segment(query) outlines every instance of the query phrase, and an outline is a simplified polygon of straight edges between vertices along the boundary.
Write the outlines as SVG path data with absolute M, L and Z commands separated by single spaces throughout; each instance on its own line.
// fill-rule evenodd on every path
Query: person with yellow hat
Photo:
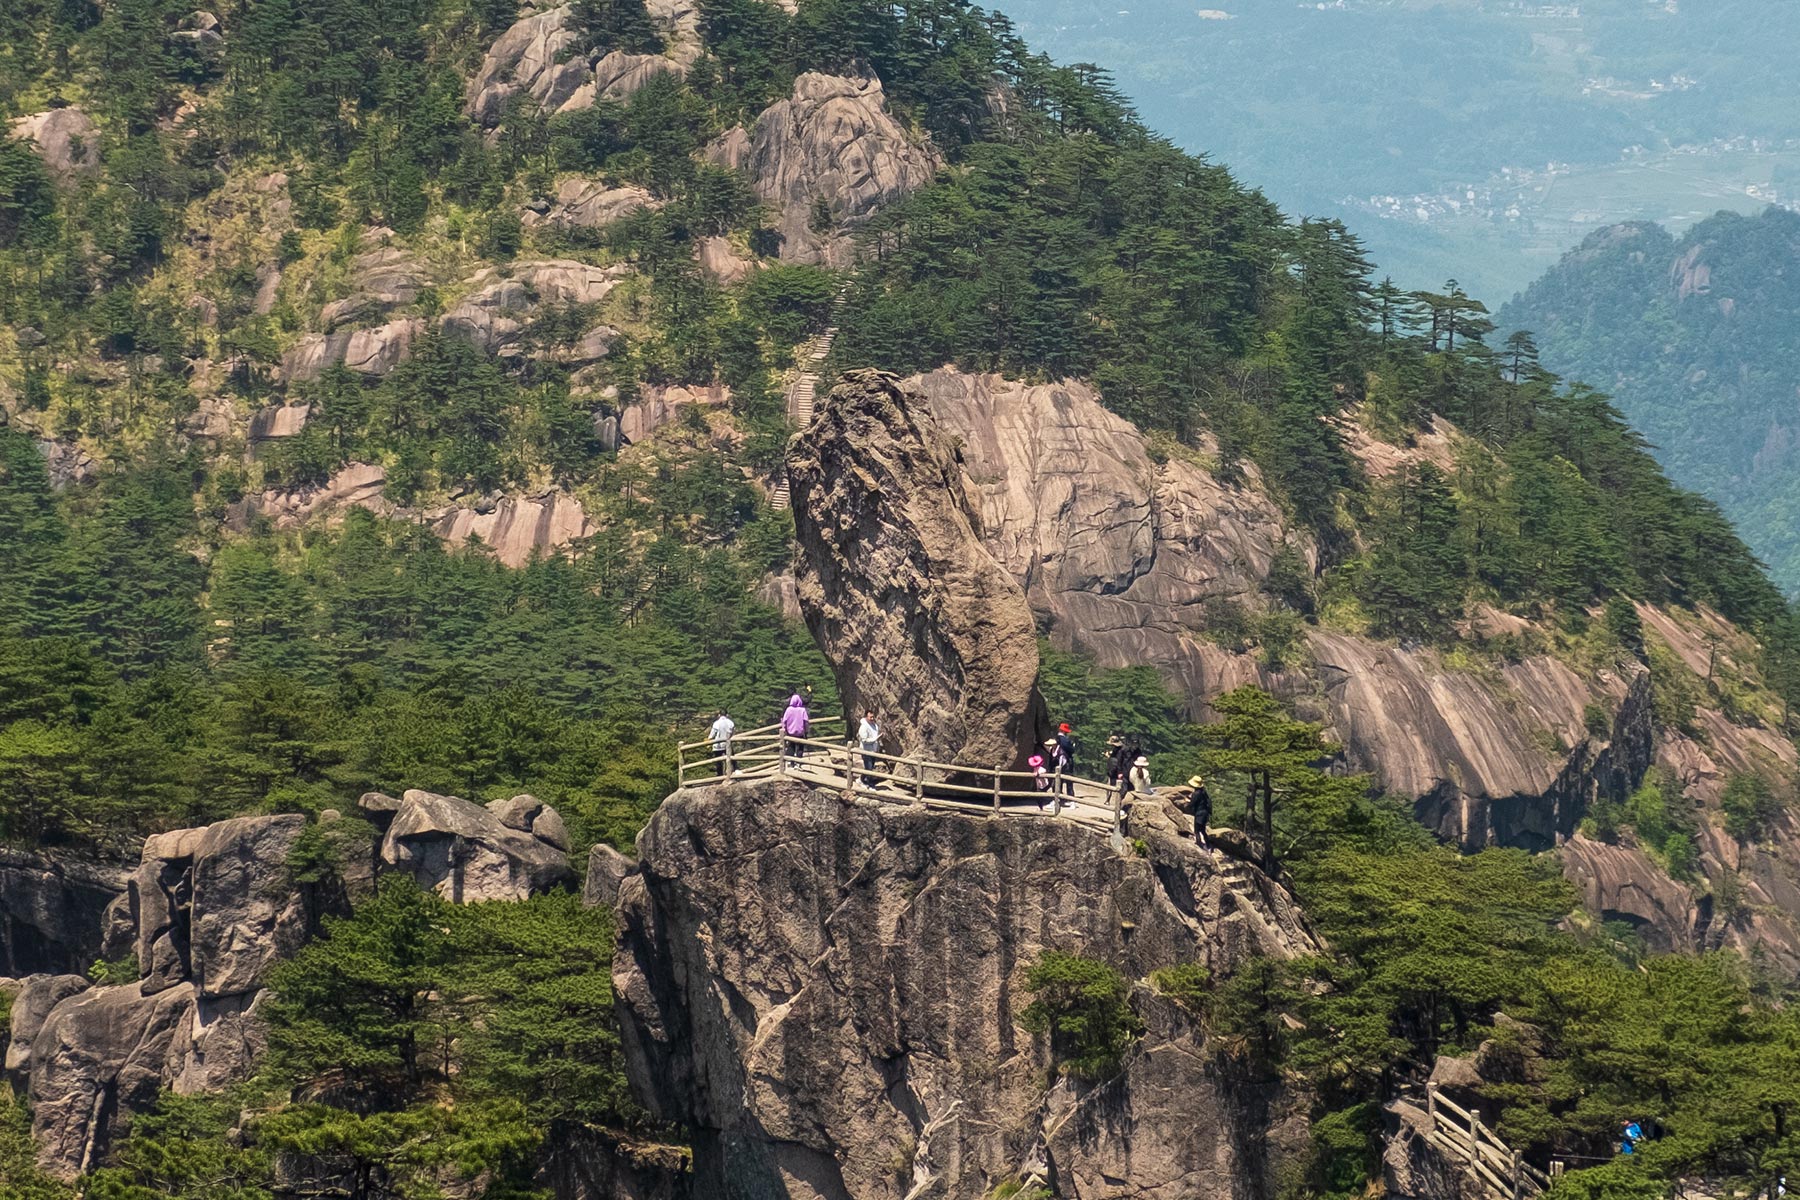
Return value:
M 1197 775 L 1189 778 L 1190 800 L 1189 807 L 1194 826 L 1194 834 L 1197 844 L 1203 848 L 1210 848 L 1207 839 L 1207 829 L 1212 813 L 1212 799 L 1202 776 Z

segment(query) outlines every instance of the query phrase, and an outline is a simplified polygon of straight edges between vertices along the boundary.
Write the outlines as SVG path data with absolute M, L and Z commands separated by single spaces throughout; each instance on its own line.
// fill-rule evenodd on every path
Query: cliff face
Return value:
M 829 394 L 811 425 L 797 436 L 787 454 L 797 538 L 803 552 L 796 579 L 800 610 L 832 665 L 848 715 L 873 706 L 881 716 L 887 740 L 902 753 L 922 752 L 936 761 L 1017 769 L 1046 728 L 1037 682 L 1038 652 L 1032 614 L 1022 591 L 983 543 L 983 525 L 965 490 L 962 465 L 955 447 L 910 405 L 893 376 L 874 371 L 853 372 Z
M 1470 847 L 1499 844 L 1546 850 L 1570 834 L 1594 794 L 1619 795 L 1635 786 L 1652 760 L 1648 686 L 1641 668 L 1630 661 L 1584 675 L 1548 655 L 1529 655 L 1494 670 L 1454 669 L 1433 649 L 1398 646 L 1322 628 L 1309 628 L 1302 662 L 1278 670 L 1213 638 L 1222 610 L 1264 610 L 1263 581 L 1284 542 L 1311 563 L 1314 551 L 1304 532 L 1289 529 L 1252 474 L 1241 486 L 1227 486 L 1201 458 L 1158 454 L 1135 426 L 1105 410 L 1084 384 L 1032 385 L 945 369 L 906 381 L 936 425 L 955 437 L 990 549 L 1022 586 L 1054 643 L 1090 655 L 1102 666 L 1154 665 L 1203 717 L 1209 699 L 1244 683 L 1258 683 L 1324 720 L 1344 744 L 1351 766 L 1371 772 L 1389 791 L 1416 798 L 1420 819 L 1444 837 Z M 1590 705 L 1608 715 L 1604 733 L 1589 729 Z M 1387 448 L 1366 439 L 1352 444 L 1373 459 Z
M 1116 852 L 1097 834 L 1050 817 L 979 818 L 863 802 L 772 781 L 679 793 L 667 800 L 638 839 L 640 873 L 622 884 L 614 975 L 632 1079 L 658 1115 L 693 1126 L 696 1195 L 874 1200 L 882 1197 L 979 1197 L 1004 1181 L 1037 1177 L 1063 1197 L 1252 1197 L 1272 1194 L 1275 1168 L 1305 1143 L 1306 1096 L 1236 1075 L 1179 1007 L 1144 982 L 1154 969 L 1196 960 L 1220 977 L 1253 954 L 1287 956 L 1315 948 L 1296 910 L 1253 869 L 1210 857 L 1187 840 L 1139 827 L 1146 853 Z M 1133 982 L 1131 1002 L 1147 1029 L 1115 1079 L 1096 1086 L 1048 1080 L 1047 1049 L 1017 1025 L 1028 965 L 1051 948 L 1105 960 Z
M 0 847 L 0 977 L 20 977 L 43 972 L 84 972 L 101 953 L 100 915 L 125 887 L 126 870 L 114 865 L 63 860 Z

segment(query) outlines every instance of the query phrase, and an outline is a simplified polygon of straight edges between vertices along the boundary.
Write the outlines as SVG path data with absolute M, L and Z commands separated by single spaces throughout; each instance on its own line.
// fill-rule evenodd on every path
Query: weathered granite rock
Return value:
M 159 1089 L 176 1076 L 188 1046 L 195 1001 L 193 985 L 184 983 L 145 997 L 136 984 L 91 989 L 56 1006 L 33 1042 L 30 1084 L 34 1134 L 41 1166 L 59 1178 L 71 1179 L 107 1158 L 114 1142 L 132 1114 L 151 1106 Z
M 310 404 L 275 404 L 252 413 L 248 433 L 248 440 L 253 443 L 292 437 L 303 431 L 310 412 Z
M 595 229 L 605 227 L 635 211 L 660 207 L 660 203 L 645 189 L 635 186 L 608 187 L 597 181 L 572 176 L 558 185 L 553 206 L 541 217 L 531 215 L 525 223 L 532 224 L 542 221 L 567 228 Z
M 305 891 L 295 885 L 286 862 L 308 819 L 298 813 L 237 818 L 206 826 L 195 852 L 193 866 L 191 944 L 192 975 L 204 1000 L 250 992 L 260 987 L 270 965 L 297 950 L 309 933 L 312 920 Z
M 1313 711 L 1345 745 L 1351 765 L 1374 773 L 1388 791 L 1417 798 L 1419 818 L 1443 836 L 1472 847 L 1498 843 L 1544 850 L 1570 834 L 1595 793 L 1620 797 L 1636 785 L 1652 758 L 1653 724 L 1646 673 L 1631 661 L 1587 677 L 1544 655 L 1480 672 L 1450 669 L 1438 653 L 1315 629 L 1308 632 L 1305 661 L 1293 672 L 1276 672 L 1207 638 L 1214 605 L 1264 608 L 1261 584 L 1284 540 L 1312 562 L 1311 539 L 1284 528 L 1280 510 L 1259 490 L 1253 470 L 1242 487 L 1222 484 L 1198 455 L 1151 455 L 1149 443 L 1133 426 L 1103 409 L 1091 389 L 1078 383 L 1034 385 L 943 370 L 911 380 L 941 425 L 958 438 L 969 490 L 979 505 L 989 547 L 1019 582 L 1053 643 L 1092 656 L 1102 667 L 1153 664 L 1203 718 L 1209 698 L 1250 682 L 1290 696 Z M 1608 732 L 1597 737 L 1586 728 L 1591 704 L 1608 716 Z M 1441 452 L 1434 442 L 1407 452 L 1425 456 Z
M 625 100 L 651 80 L 667 73 L 683 78 L 687 69 L 685 63 L 660 55 L 629 54 L 621 50 L 613 50 L 600 59 L 594 66 L 592 84 L 598 98 L 613 100 Z
M 820 234 L 814 230 L 816 202 L 824 200 L 840 233 L 928 183 L 940 162 L 932 148 L 919 142 L 887 111 L 881 83 L 876 77 L 851 78 L 808 72 L 796 79 L 791 97 L 766 108 L 749 131 L 726 135 L 707 149 L 710 160 L 749 172 L 757 194 L 776 208 L 783 259 L 801 262 L 838 262 L 848 250 L 848 241 L 837 233 Z
M 84 971 L 101 953 L 102 913 L 125 890 L 127 871 L 115 864 L 91 862 L 0 846 L 0 976 L 21 977 L 43 972 L 55 973 Z
M 374 328 L 305 335 L 283 355 L 280 376 L 287 383 L 301 382 L 317 378 L 328 367 L 339 364 L 365 377 L 378 378 L 385 375 L 409 356 L 412 342 L 423 330 L 423 321 L 408 318 L 392 321 Z
M 323 306 L 319 318 L 322 329 L 329 334 L 344 325 L 364 323 L 391 309 L 414 302 L 431 281 L 428 272 L 404 248 L 384 243 L 358 255 L 351 264 L 351 293 Z
M 450 545 L 460 545 L 472 536 L 492 547 L 497 558 L 508 566 L 523 566 L 535 556 L 544 555 L 594 533 L 597 528 L 575 496 L 556 488 L 546 492 L 527 496 L 505 495 L 483 512 L 477 507 L 453 507 L 433 517 L 432 529 Z
M 797 571 L 797 595 L 808 625 L 832 666 L 847 713 L 874 707 L 883 716 L 885 733 L 900 754 L 922 753 L 940 762 L 1017 769 L 1047 725 L 1037 685 L 1038 656 L 1035 627 L 1023 591 L 984 545 L 982 522 L 965 489 L 959 453 L 920 404 L 908 398 L 893 375 L 867 369 L 849 374 L 826 398 L 811 424 L 789 446 L 787 463 L 798 539 L 804 553 Z
M 727 237 L 715 235 L 702 238 L 696 246 L 696 257 L 701 271 L 714 281 L 724 286 L 730 286 L 744 280 L 755 267 L 754 261 L 738 253 Z
M 906 380 L 939 424 L 956 439 L 991 550 L 1025 588 L 1033 609 L 1045 619 L 1052 642 L 1094 657 L 1104 667 L 1156 663 L 1190 696 L 1216 695 L 1226 653 L 1200 637 L 1210 620 L 1209 605 L 1223 602 L 1258 607 L 1260 583 L 1286 537 L 1281 509 L 1254 487 L 1229 487 L 1193 461 L 1175 457 L 1153 461 L 1147 441 L 1133 425 L 1102 407 L 1093 389 L 1077 381 L 1036 385 L 945 369 Z M 1295 540 L 1310 561 L 1310 542 Z
M 605 843 L 598 843 L 590 849 L 582 899 L 584 906 L 591 907 L 603 906 L 616 907 L 621 884 L 638 871 L 638 863 Z
M 260 1011 L 270 994 L 265 988 L 251 992 L 212 999 L 196 997 L 189 1044 L 167 1086 L 183 1095 L 216 1092 L 249 1078 L 267 1047 L 267 1035 Z
M 4 1063 L 5 1072 L 15 1080 L 23 1080 L 29 1076 L 33 1042 L 49 1015 L 60 1002 L 89 989 L 90 983 L 83 975 L 32 974 L 19 981 L 13 993 Z
M 64 183 L 100 168 L 99 131 L 90 117 L 80 107 L 66 106 L 15 118 L 10 124 L 10 137 L 30 139 L 53 176 Z
M 1114 852 L 1103 835 L 1050 817 L 983 818 L 841 799 L 795 785 L 769 782 L 682 792 L 666 800 L 638 840 L 642 872 L 622 884 L 614 975 L 630 1077 L 658 1116 L 691 1123 L 696 1193 L 727 1200 L 757 1196 L 878 1200 L 910 1195 L 976 1197 L 1032 1171 L 1061 1197 L 1196 1198 L 1268 1194 L 1280 1164 L 1306 1144 L 1305 1099 L 1277 1082 L 1225 1081 L 1200 1030 L 1177 1006 L 1135 981 L 1130 1001 L 1147 1027 L 1115 1079 L 1103 1085 L 1046 1084 L 1047 1048 L 1017 1026 L 1026 968 L 1047 948 L 1102 958 L 1133 982 L 1170 963 L 1199 961 L 1221 977 L 1257 953 L 1285 957 L 1315 946 L 1284 893 L 1270 886 L 1267 898 L 1237 890 L 1192 843 L 1150 835 L 1144 855 Z
M 489 49 L 468 88 L 467 114 L 489 128 L 500 123 L 508 99 L 523 90 L 545 111 L 556 111 L 574 96 L 591 75 L 586 58 L 569 56 L 579 42 L 579 34 L 572 24 L 570 8 L 565 5 L 526 15 L 509 27 Z
M 413 875 L 417 881 L 455 903 L 521 899 L 575 882 L 564 851 L 532 833 L 511 828 L 484 807 L 459 798 L 410 789 L 389 826 L 380 851 L 383 862 Z
M 460 337 L 490 353 L 504 353 L 523 336 L 528 323 L 542 305 L 594 304 L 604 299 L 630 271 L 624 266 L 594 267 L 565 259 L 513 263 L 504 270 L 488 267 L 469 280 L 475 289 L 439 321 L 444 333 Z
M 360 506 L 381 516 L 391 514 L 395 506 L 384 496 L 385 471 L 379 464 L 350 463 L 336 471 L 325 484 L 289 490 L 268 490 L 239 502 L 228 512 L 228 525 L 239 530 L 247 529 L 254 515 L 266 516 L 277 529 L 291 529 L 307 523 L 316 516 Z
M 1385 1114 L 1387 1127 L 1382 1166 L 1386 1194 L 1394 1200 L 1478 1200 L 1482 1193 L 1467 1182 L 1465 1172 L 1449 1162 L 1430 1138 L 1432 1130 L 1429 1116 L 1426 1111 L 1404 1100 L 1396 1100 L 1386 1105 Z
M 1703 914 L 1690 888 L 1669 878 L 1641 849 L 1595 841 L 1578 833 L 1561 847 L 1562 874 L 1582 892 L 1585 910 L 1607 920 L 1625 920 L 1637 930 L 1650 950 L 1660 953 L 1693 952 L 1704 948 L 1703 934 L 1710 907 Z

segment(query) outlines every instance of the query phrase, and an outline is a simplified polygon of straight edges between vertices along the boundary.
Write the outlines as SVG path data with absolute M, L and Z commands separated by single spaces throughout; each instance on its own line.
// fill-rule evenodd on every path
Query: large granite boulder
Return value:
M 637 873 L 639 864 L 606 843 L 597 843 L 590 849 L 581 903 L 587 907 L 615 907 L 624 881 Z
M 388 828 L 381 849 L 381 859 L 392 867 L 412 874 L 417 881 L 455 903 L 521 899 L 576 882 L 565 850 L 531 831 L 514 828 L 483 806 L 455 797 L 409 789 Z
M 102 914 L 125 888 L 126 870 L 116 864 L 59 857 L 47 853 L 0 847 L 0 976 L 21 977 L 44 972 L 85 971 L 101 953 Z
M 468 86 L 466 111 L 476 121 L 491 128 L 500 122 L 509 99 L 523 91 L 547 112 L 560 110 L 591 78 L 588 58 L 573 53 L 581 40 L 566 4 L 523 16 L 505 31 L 489 49 Z
M 631 271 L 623 266 L 595 267 L 569 260 L 516 262 L 504 268 L 486 268 L 468 281 L 474 289 L 439 321 L 444 333 L 460 337 L 486 352 L 504 355 L 514 351 L 543 305 L 591 305 L 602 301 Z
M 5 1072 L 16 1081 L 29 1077 L 33 1041 L 52 1011 L 63 1001 L 88 989 L 90 984 L 86 977 L 77 975 L 34 974 L 17 981 L 13 989 L 4 1065 Z
M 499 561 L 515 568 L 593 534 L 597 528 L 578 499 L 568 492 L 555 488 L 529 495 L 504 495 L 491 501 L 454 505 L 432 516 L 431 527 L 448 545 L 459 546 L 473 536 L 491 547 Z
M 807 72 L 796 79 L 791 96 L 768 107 L 749 130 L 736 129 L 713 143 L 706 152 L 712 161 L 748 172 L 758 195 L 775 209 L 783 259 L 802 262 L 842 262 L 849 249 L 843 232 L 929 183 L 940 162 L 934 150 L 917 139 L 887 111 L 881 81 L 872 75 L 854 78 Z M 835 228 L 822 233 L 814 228 L 818 202 L 828 205 Z
M 1194 961 L 1225 977 L 1254 955 L 1288 956 L 1317 949 L 1280 888 L 1240 889 L 1191 841 L 1145 834 L 1143 853 L 1114 851 L 1105 836 L 1052 817 L 982 818 L 859 801 L 774 781 L 681 792 L 665 801 L 637 841 L 642 870 L 622 883 L 614 974 L 629 1074 L 657 1117 L 690 1123 L 697 1194 L 726 1200 L 777 1195 L 795 1200 L 986 1195 L 1002 1183 L 1036 1177 L 1061 1197 L 1181 1200 L 1272 1194 L 1280 1165 L 1306 1145 L 1306 1100 L 1280 1081 L 1219 1072 L 1205 1031 L 1144 981 L 1157 968 Z M 1018 1026 L 1028 966 L 1051 948 L 1107 961 L 1132 984 L 1130 1002 L 1147 1029 L 1114 1079 L 1097 1086 L 1056 1078 L 1045 1045 Z
M 308 820 L 297 813 L 232 819 L 206 827 L 196 849 L 193 867 L 191 941 L 192 974 L 201 997 L 209 999 L 251 993 L 262 986 L 269 966 L 298 949 L 310 932 L 314 919 L 307 891 L 295 885 L 287 861 Z
M 315 379 L 331 366 L 340 364 L 365 378 L 374 379 L 385 376 L 410 355 L 412 342 L 424 329 L 423 321 L 404 317 L 373 328 L 303 335 L 283 356 L 279 375 L 287 384 Z
M 33 1042 L 30 1078 L 33 1130 L 41 1166 L 59 1178 L 70 1179 L 104 1161 L 133 1114 L 152 1105 L 159 1090 L 177 1076 L 189 1043 L 195 1000 L 193 985 L 185 983 L 145 996 L 136 984 L 92 989 L 56 1005 Z
M 8 128 L 13 138 L 27 139 L 32 143 L 52 175 L 60 182 L 68 183 L 80 176 L 98 170 L 100 166 L 100 144 L 98 127 L 82 108 L 73 106 L 65 106 L 15 118 Z
M 599 181 L 572 176 L 558 184 L 553 206 L 542 216 L 527 214 L 527 224 L 543 221 L 564 228 L 593 229 L 603 228 L 636 211 L 660 207 L 660 203 L 645 189 L 632 185 L 609 187 Z
M 1035 625 L 1023 591 L 983 543 L 984 526 L 966 491 L 959 453 L 921 404 L 904 392 L 893 375 L 866 369 L 849 375 L 828 395 L 813 422 L 789 445 L 787 464 L 797 535 L 803 554 L 797 572 L 797 595 L 807 623 L 832 666 L 848 714 L 872 707 L 883 717 L 886 740 L 896 751 L 961 765 L 1019 768 L 1046 728 L 1037 682 L 1038 656 Z

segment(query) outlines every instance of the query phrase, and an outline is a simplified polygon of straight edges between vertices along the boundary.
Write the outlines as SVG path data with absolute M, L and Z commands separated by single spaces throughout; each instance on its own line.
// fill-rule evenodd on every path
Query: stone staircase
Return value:
M 847 290 L 840 290 L 834 300 L 828 327 L 805 344 L 797 358 L 799 373 L 787 394 L 787 408 L 789 420 L 795 429 L 805 429 L 813 418 L 820 373 L 838 331 L 838 320 L 847 298 Z M 770 498 L 771 507 L 781 511 L 791 506 L 790 482 L 784 470 L 776 482 Z

